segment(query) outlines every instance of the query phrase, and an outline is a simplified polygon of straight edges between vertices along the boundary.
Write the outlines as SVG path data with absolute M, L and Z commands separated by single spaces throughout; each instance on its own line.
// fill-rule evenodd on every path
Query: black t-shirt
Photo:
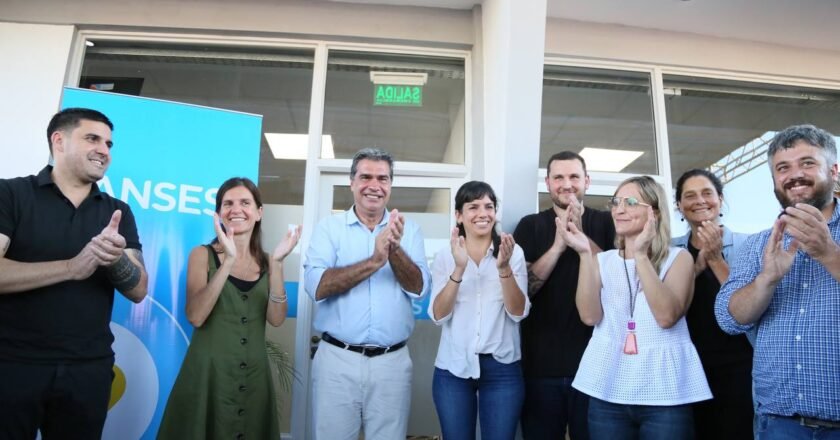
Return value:
M 549 277 L 531 299 L 532 305 L 529 316 L 521 322 L 523 374 L 527 377 L 573 377 L 577 370 L 584 351 L 592 334 L 592 328 L 582 323 L 575 302 L 580 257 L 572 248 L 566 248 Z M 519 223 L 514 233 L 515 240 L 522 248 L 527 262 L 534 263 L 553 245 L 556 229 L 555 220 L 556 214 L 552 207 L 539 213 L 526 216 Z M 611 215 L 607 212 L 586 208 L 582 216 L 581 223 L 584 233 L 605 251 L 614 248 L 615 233 Z
M 707 267 L 704 272 L 695 277 L 695 286 L 692 302 L 686 314 L 686 320 L 692 341 L 696 348 L 707 373 L 711 369 L 743 363 L 751 363 L 753 355 L 753 350 L 745 335 L 730 335 L 721 330 L 716 320 L 714 309 L 716 297 L 720 290 L 721 286 L 711 269 Z M 700 251 L 693 247 L 689 240 L 687 248 L 695 260 Z
M 0 294 L 0 360 L 38 363 L 71 362 L 105 358 L 113 356 L 111 345 L 114 339 L 109 327 L 114 299 L 114 288 L 107 278 L 104 269 L 100 268 L 85 280 L 63 282 L 19 293 Z M 118 209 L 123 211 L 118 232 L 126 239 L 126 248 L 141 249 L 134 217 L 128 205 L 103 193 L 93 183 L 89 195 L 76 209 L 53 182 L 51 176 L 52 166 L 47 166 L 38 175 L 0 180 L 0 232 L 11 239 L 5 258 L 19 262 L 45 262 L 70 259 L 78 254 L 90 240 L 108 224 L 114 211 Z

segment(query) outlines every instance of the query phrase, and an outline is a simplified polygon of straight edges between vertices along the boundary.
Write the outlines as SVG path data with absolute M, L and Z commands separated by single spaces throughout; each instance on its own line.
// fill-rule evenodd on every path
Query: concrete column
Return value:
M 478 119 L 482 133 L 476 149 L 482 150 L 481 170 L 474 169 L 476 178 L 484 180 L 492 185 L 500 200 L 502 229 L 511 233 L 519 219 L 526 214 L 533 213 L 538 202 L 535 187 L 539 156 L 542 86 L 545 40 L 546 0 L 530 0 L 526 2 L 514 0 L 484 0 L 481 9 L 481 37 L 480 41 L 481 75 L 483 83 L 482 98 L 483 122 Z
M 0 132 L 6 133 L 0 147 L 0 178 L 6 178 L 34 174 L 47 164 L 49 154 L 46 129 L 51 116 L 58 110 L 73 34 L 73 26 L 62 26 L 0 22 L 0 57 L 3 67 L 0 78 Z

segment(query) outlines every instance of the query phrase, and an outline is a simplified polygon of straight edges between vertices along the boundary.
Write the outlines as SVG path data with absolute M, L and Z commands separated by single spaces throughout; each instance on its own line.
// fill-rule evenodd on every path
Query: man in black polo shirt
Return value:
M 582 324 L 575 303 L 579 264 L 579 255 L 567 247 L 557 229 L 562 217 L 567 216 L 588 236 L 594 253 L 613 248 L 615 235 L 612 219 L 610 213 L 583 207 L 581 202 L 590 182 L 584 159 L 575 152 L 563 151 L 552 156 L 547 163 L 546 185 L 553 203 L 552 208 L 524 217 L 519 223 L 514 233 L 515 241 L 523 248 L 528 266 L 529 282 L 529 293 L 532 303 L 531 313 L 521 324 L 522 350 L 522 363 L 526 386 L 526 394 L 521 419 L 523 435 L 527 439 L 564 439 L 568 424 L 570 439 L 575 440 L 588 439 L 588 397 L 571 387 L 578 366 L 592 333 L 592 327 Z
M 110 163 L 111 133 L 113 126 L 106 116 L 95 110 L 75 108 L 61 111 L 52 118 L 46 131 L 54 165 L 45 167 L 38 175 L 0 180 L 0 439 L 33 439 L 39 429 L 44 439 L 95 439 L 101 437 L 109 402 L 114 360 L 110 322 L 115 288 L 132 301 L 141 302 L 147 293 L 147 280 L 134 218 L 127 204 L 99 191 L 96 182 L 102 178 Z

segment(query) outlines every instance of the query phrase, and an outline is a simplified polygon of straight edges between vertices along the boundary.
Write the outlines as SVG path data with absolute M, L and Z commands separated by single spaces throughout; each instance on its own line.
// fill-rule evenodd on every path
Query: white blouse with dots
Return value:
M 623 352 L 630 313 L 630 294 L 624 265 L 625 261 L 615 249 L 597 254 L 602 284 L 601 301 L 604 313 L 601 321 L 596 325 L 577 372 L 572 386 L 590 396 L 616 404 L 672 406 L 706 400 L 712 398 L 697 351 L 691 341 L 685 317 L 681 318 L 673 327 L 664 330 L 656 323 L 636 274 L 635 259 L 626 260 L 626 267 L 632 289 L 638 291 L 634 312 L 638 354 L 629 356 Z M 663 279 L 679 253 L 686 251 L 671 246 L 668 256 L 662 264 L 659 276 Z

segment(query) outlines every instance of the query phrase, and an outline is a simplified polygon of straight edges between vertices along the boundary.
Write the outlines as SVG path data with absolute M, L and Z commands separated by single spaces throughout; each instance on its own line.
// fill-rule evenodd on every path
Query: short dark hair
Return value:
M 720 197 L 723 197 L 723 184 L 719 177 L 710 171 L 705 169 L 700 169 L 694 168 L 683 173 L 676 182 L 676 192 L 675 203 L 679 204 L 683 190 L 683 187 L 688 178 L 701 176 L 707 178 L 712 184 Z
M 483 198 L 484 196 L 488 196 L 497 210 L 498 208 L 498 202 L 494 191 L 488 183 L 481 181 L 470 181 L 463 184 L 458 190 L 455 196 L 455 210 L 461 212 L 464 204 Z M 491 231 L 491 239 L 494 245 L 493 254 L 494 259 L 498 257 L 501 240 L 500 236 L 496 230 L 496 224 Z M 465 229 L 463 225 L 459 223 L 458 227 L 460 236 L 466 237 Z
M 393 181 L 393 166 L 394 160 L 390 153 L 389 153 L 384 150 L 376 148 L 365 148 L 356 152 L 353 158 L 350 173 L 350 179 L 353 180 L 356 174 L 358 164 L 361 160 L 386 161 L 389 166 L 389 176 Z
M 587 167 L 584 158 L 577 153 L 572 151 L 567 150 L 557 153 L 553 154 L 549 159 L 547 163 L 546 168 L 547 175 L 549 175 L 551 163 L 555 161 L 572 160 L 579 160 L 581 163 L 584 171 L 584 175 L 587 175 Z
M 75 129 L 79 124 L 81 120 L 89 120 L 104 123 L 113 131 L 114 127 L 109 118 L 99 111 L 87 108 L 66 108 L 55 114 L 51 119 L 47 128 L 47 136 L 50 153 L 52 153 L 52 144 L 51 135 L 57 131 L 62 131 Z
M 803 141 L 822 150 L 829 166 L 837 162 L 837 156 L 836 143 L 832 134 L 811 124 L 804 124 L 800 125 L 794 125 L 786 128 L 775 135 L 768 145 L 767 154 L 768 164 L 772 167 L 772 158 L 779 150 L 792 148 L 799 141 Z

